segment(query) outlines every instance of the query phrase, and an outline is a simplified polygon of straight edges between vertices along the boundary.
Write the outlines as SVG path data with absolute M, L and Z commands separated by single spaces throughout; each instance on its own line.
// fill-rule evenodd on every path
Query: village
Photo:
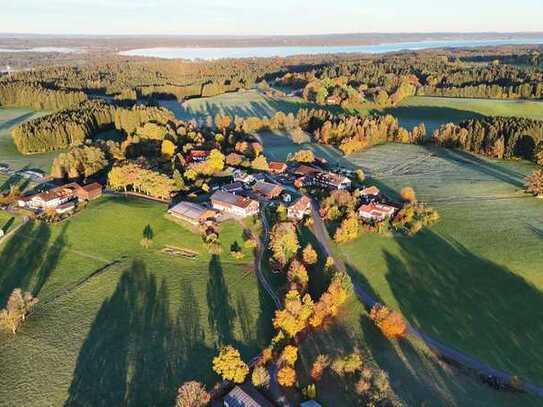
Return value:
M 199 225 L 208 222 L 221 222 L 228 219 L 240 219 L 257 215 L 266 207 L 286 206 L 288 220 L 299 221 L 311 213 L 313 201 L 318 205 L 319 197 L 332 191 L 353 191 L 353 180 L 356 176 L 353 171 L 337 167 L 332 170 L 326 160 L 316 157 L 313 163 L 284 162 L 274 161 L 269 162 L 267 171 L 250 170 L 229 166 L 223 171 L 228 177 L 221 177 L 221 183 L 212 184 L 209 193 L 198 195 L 194 200 L 187 200 L 186 193 L 173 196 L 167 212 L 171 216 L 193 225 Z M 45 180 L 36 189 L 40 192 L 25 194 L 17 199 L 15 205 L 17 209 L 38 217 L 48 216 L 61 220 L 73 214 L 81 204 L 101 197 L 103 193 L 113 193 L 98 182 L 92 182 L 84 185 L 74 182 L 58 185 Z M 371 222 L 380 222 L 394 217 L 399 210 L 398 204 L 391 204 L 376 186 L 368 186 L 362 185 L 357 194 L 360 204 L 357 210 L 360 221 Z M 202 150 L 194 150 L 187 155 L 196 164 L 207 160 L 210 151 Z

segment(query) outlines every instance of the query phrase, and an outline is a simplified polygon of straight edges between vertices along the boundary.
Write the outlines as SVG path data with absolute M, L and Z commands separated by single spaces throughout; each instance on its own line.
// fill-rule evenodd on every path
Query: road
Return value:
M 465 353 L 459 351 L 443 343 L 419 330 L 408 323 L 408 334 L 423 341 L 434 354 L 441 358 L 452 361 L 479 374 L 496 377 L 502 383 L 510 383 L 514 375 L 508 372 L 502 371 L 494 368 L 474 357 Z M 344 263 L 341 259 L 335 256 L 331 248 L 331 241 L 325 225 L 319 214 L 319 202 L 313 199 L 312 206 L 312 211 L 313 223 L 312 230 L 321 246 L 321 250 L 334 259 L 334 263 L 339 271 L 349 272 Z M 366 307 L 370 308 L 379 302 L 374 298 L 359 284 L 353 283 L 354 291 L 358 298 Z M 534 383 L 522 381 L 521 388 L 525 391 L 541 397 L 543 397 L 543 387 Z
M 261 210 L 261 217 L 263 228 L 263 235 L 262 239 L 257 239 L 259 242 L 255 261 L 256 263 L 256 271 L 257 277 L 265 290 L 275 303 L 276 309 L 281 309 L 282 305 L 281 301 L 267 280 L 262 270 L 262 263 L 264 258 L 264 254 L 269 242 L 269 234 L 270 230 L 268 221 L 265 212 L 266 208 L 264 206 Z

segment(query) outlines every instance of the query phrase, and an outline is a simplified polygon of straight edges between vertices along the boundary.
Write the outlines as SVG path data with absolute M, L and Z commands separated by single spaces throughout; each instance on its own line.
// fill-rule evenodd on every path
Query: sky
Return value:
M 276 0 L 263 2 L 258 0 L 0 0 L 0 33 L 82 34 L 183 34 L 206 35 L 267 35 L 282 34 L 286 35 L 303 34 L 397 32 L 498 32 L 543 31 L 543 0 L 305 0 Z

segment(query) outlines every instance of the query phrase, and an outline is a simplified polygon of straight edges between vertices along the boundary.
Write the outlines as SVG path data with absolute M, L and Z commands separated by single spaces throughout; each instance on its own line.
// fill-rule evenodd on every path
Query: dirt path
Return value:
M 457 350 L 450 346 L 443 343 L 408 324 L 408 334 L 423 341 L 429 349 L 433 351 L 436 356 L 453 362 L 463 367 L 471 370 L 479 374 L 490 376 L 497 379 L 500 383 L 509 384 L 514 376 L 510 373 L 496 369 L 468 354 Z M 334 257 L 334 263 L 340 271 L 348 271 L 343 261 L 334 254 L 331 248 L 331 242 L 325 225 L 322 219 L 319 215 L 319 203 L 313 200 L 312 215 L 314 220 L 312 229 L 324 252 L 329 256 Z M 353 282 L 354 291 L 358 298 L 366 307 L 370 308 L 379 302 L 369 294 L 365 290 L 362 286 Z M 522 382 L 521 387 L 524 391 L 543 397 L 543 387 L 531 382 Z

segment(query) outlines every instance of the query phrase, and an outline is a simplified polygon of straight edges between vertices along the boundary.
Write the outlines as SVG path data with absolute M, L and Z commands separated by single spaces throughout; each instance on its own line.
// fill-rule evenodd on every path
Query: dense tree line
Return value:
M 357 116 L 335 117 L 333 119 L 325 121 L 321 126 L 314 131 L 314 139 L 323 144 L 336 145 L 345 155 L 364 150 L 372 146 L 388 142 L 411 143 L 423 143 L 426 132 L 424 124 L 415 127 L 411 132 L 399 126 L 398 120 L 389 114 L 384 116 Z
M 122 99 L 128 95 L 132 101 L 134 96 L 141 97 L 186 99 L 191 97 L 210 96 L 253 86 L 260 77 L 284 70 L 283 64 L 273 59 L 245 60 L 231 60 L 192 62 L 176 60 L 129 60 L 122 58 L 111 58 L 104 62 L 92 63 L 76 66 L 52 66 L 25 72 L 18 72 L 12 75 L 17 80 L 29 82 L 39 82 L 46 86 L 58 89 L 77 90 L 85 92 L 110 95 Z
M 357 100 L 361 97 L 365 102 L 383 106 L 396 105 L 406 97 L 414 95 L 511 99 L 541 99 L 543 95 L 543 72 L 537 64 L 541 57 L 539 53 L 529 52 L 514 57 L 506 54 L 493 58 L 483 52 L 479 54 L 456 55 L 441 51 L 437 53 L 433 51 L 414 55 L 367 57 L 310 67 L 305 70 L 285 74 L 279 81 L 282 85 L 298 88 L 304 88 L 304 98 L 319 103 L 325 103 L 329 96 L 337 97 L 341 102 Z M 511 63 L 519 61 L 530 62 L 527 66 L 510 65 L 501 61 Z
M 169 200 L 172 193 L 175 189 L 174 181 L 167 176 L 132 163 L 126 163 L 126 164 L 113 167 L 108 175 L 108 184 L 111 189 L 124 192 L 131 191 L 163 199 Z
M 457 124 L 450 123 L 442 126 L 434 132 L 433 139 L 436 144 L 447 147 L 460 148 L 472 152 L 498 158 L 521 158 L 536 161 L 543 150 L 543 121 L 521 118 L 499 117 L 484 117 L 484 118 L 468 120 Z
M 154 107 L 136 106 L 129 109 L 115 106 L 96 101 L 87 101 L 79 106 L 61 111 L 26 122 L 13 129 L 12 136 L 19 151 L 24 154 L 41 153 L 71 147 L 82 143 L 87 139 L 91 139 L 98 132 L 112 128 L 123 131 L 127 134 L 132 134 L 140 125 L 149 121 L 154 121 L 164 124 L 174 116 L 164 109 Z
M 48 89 L 35 83 L 13 82 L 0 82 L 0 106 L 29 107 L 36 110 L 58 110 L 77 105 L 87 100 L 87 96 L 83 92 L 77 91 L 56 90 Z
M 108 163 L 104 153 L 100 148 L 89 146 L 72 147 L 68 152 L 59 154 L 59 155 L 53 162 L 51 171 L 51 175 L 56 179 L 67 178 L 74 179 L 82 177 L 89 177 L 104 169 Z

